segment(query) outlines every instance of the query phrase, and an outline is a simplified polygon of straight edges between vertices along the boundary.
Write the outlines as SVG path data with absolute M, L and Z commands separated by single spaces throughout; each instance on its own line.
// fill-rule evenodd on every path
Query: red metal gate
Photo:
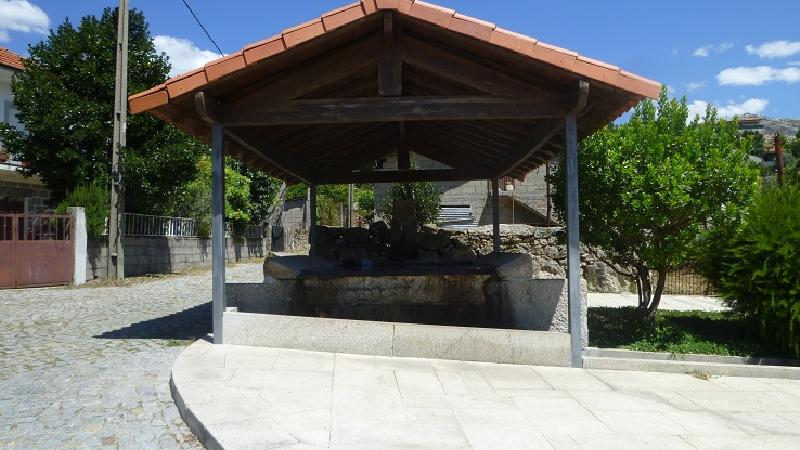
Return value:
M 74 224 L 71 216 L 50 214 L 0 214 L 0 288 L 11 288 L 68 284 L 73 281 L 74 263 Z

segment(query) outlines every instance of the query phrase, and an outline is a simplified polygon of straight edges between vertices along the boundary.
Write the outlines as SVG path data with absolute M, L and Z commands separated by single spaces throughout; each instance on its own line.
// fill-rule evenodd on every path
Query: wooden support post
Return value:
M 498 178 L 491 178 L 492 194 L 492 210 L 493 232 L 493 252 L 501 252 L 500 229 L 500 213 L 499 190 L 499 182 Z
M 397 146 L 398 168 L 400 170 L 410 170 L 410 152 L 406 141 L 405 122 L 398 122 L 398 141 Z
M 575 115 L 568 115 L 565 120 L 566 148 L 567 232 L 567 249 L 568 265 L 567 270 L 568 288 L 569 326 L 571 345 L 571 367 L 582 367 L 583 331 L 581 280 L 581 273 L 579 239 L 578 164 L 577 120 Z
M 383 18 L 384 20 L 384 51 L 379 60 L 378 69 L 379 75 L 378 84 L 379 96 L 398 96 L 402 95 L 402 61 L 399 48 L 398 27 L 398 23 L 395 12 L 390 10 L 385 10 Z
M 215 344 L 223 344 L 223 314 L 225 307 L 225 239 L 224 204 L 224 130 L 221 124 L 212 124 L 212 184 L 211 188 L 212 218 L 212 321 Z
M 309 248 L 310 246 L 309 254 L 313 256 L 316 252 L 316 203 L 317 205 L 316 196 L 316 185 L 312 183 L 309 187 L 308 223 L 309 225 Z

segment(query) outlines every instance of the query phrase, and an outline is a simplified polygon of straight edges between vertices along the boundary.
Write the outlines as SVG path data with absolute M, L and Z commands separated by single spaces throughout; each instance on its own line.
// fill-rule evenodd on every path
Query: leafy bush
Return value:
M 733 309 L 756 319 L 763 338 L 773 341 L 796 356 L 800 356 L 800 225 L 800 186 L 790 185 L 785 187 L 766 186 L 755 198 L 736 237 L 732 240 L 730 248 L 724 256 L 724 268 L 721 279 L 721 295 Z
M 81 207 L 85 209 L 87 233 L 90 238 L 97 239 L 101 238 L 106 228 L 106 220 L 110 212 L 110 190 L 103 185 L 99 184 L 93 184 L 89 185 L 80 185 L 73 190 L 68 192 L 64 200 L 59 203 L 55 210 L 57 214 L 67 214 L 70 207 Z
M 380 207 L 380 215 L 390 222 L 392 219 L 392 207 L 394 199 L 401 199 L 414 200 L 415 204 L 415 213 L 416 219 L 419 224 L 427 224 L 434 223 L 438 215 L 442 195 L 437 186 L 431 182 L 417 182 L 413 183 L 401 183 L 391 184 L 384 199 Z
M 354 194 L 354 199 L 357 205 L 357 214 L 366 220 L 371 222 L 374 218 L 375 210 L 375 199 L 374 190 L 370 184 L 368 187 L 356 187 Z

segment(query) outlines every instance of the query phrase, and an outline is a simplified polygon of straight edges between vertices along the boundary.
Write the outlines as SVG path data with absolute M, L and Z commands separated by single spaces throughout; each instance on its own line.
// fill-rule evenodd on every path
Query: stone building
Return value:
M 47 207 L 50 194 L 38 176 L 27 177 L 18 172 L 24 163 L 15 158 L 0 142 L 0 212 L 34 212 L 39 211 Z M 0 120 L 21 130 L 23 128 L 16 118 L 17 110 L 15 106 L 11 86 L 13 74 L 23 70 L 22 58 L 5 48 L 0 48 L 0 109 Z

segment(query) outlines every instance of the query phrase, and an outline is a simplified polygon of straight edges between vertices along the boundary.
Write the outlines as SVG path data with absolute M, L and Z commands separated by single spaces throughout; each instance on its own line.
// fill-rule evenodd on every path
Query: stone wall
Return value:
M 168 273 L 191 267 L 211 266 L 211 238 L 181 237 L 148 237 L 126 236 L 123 242 L 125 250 L 125 272 L 127 276 L 161 273 Z M 226 242 L 226 261 L 241 261 L 256 258 L 264 258 L 271 249 L 271 239 L 246 239 L 239 241 L 228 238 Z M 107 241 L 89 239 L 87 247 L 87 262 L 86 267 L 87 279 L 102 278 L 107 276 L 107 260 L 108 256 Z
M 562 228 L 554 227 L 534 227 L 526 225 L 501 225 L 501 251 L 515 253 L 527 253 L 532 255 L 535 278 L 566 278 L 567 257 L 565 244 L 559 243 L 559 234 L 563 232 Z M 590 251 L 582 245 L 581 265 L 588 290 L 592 292 L 630 292 L 632 288 L 631 279 L 621 276 L 605 263 L 599 260 L 596 254 L 602 254 L 596 250 Z M 492 226 L 482 226 L 474 230 L 453 232 L 453 239 L 462 243 L 466 247 L 473 250 L 478 254 L 486 254 L 492 252 Z
M 501 225 L 501 252 L 531 254 L 535 278 L 566 278 L 566 245 L 559 243 L 558 235 L 562 229 L 554 227 L 535 227 L 527 225 Z M 384 259 L 388 257 L 391 230 L 383 221 L 372 223 L 369 229 L 319 226 L 317 230 L 317 255 L 330 260 Z M 439 229 L 433 226 L 423 226 L 418 234 L 418 250 L 420 259 L 468 260 L 492 252 L 492 226 L 482 226 L 472 230 L 453 230 Z M 630 280 L 617 274 L 613 269 L 598 259 L 593 252 L 583 251 L 581 261 L 583 276 L 586 280 L 588 289 L 593 292 L 628 292 L 632 289 Z

